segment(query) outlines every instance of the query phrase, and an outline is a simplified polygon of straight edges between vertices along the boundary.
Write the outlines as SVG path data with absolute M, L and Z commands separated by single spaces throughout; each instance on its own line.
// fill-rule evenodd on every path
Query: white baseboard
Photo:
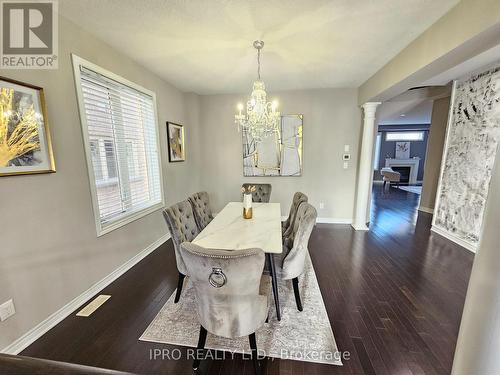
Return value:
M 433 208 L 423 207 L 425 206 L 420 206 L 419 205 L 418 210 L 424 212 L 431 214 L 435 213 Z
M 351 224 L 353 219 L 339 218 L 321 217 L 317 217 L 316 222 L 319 223 L 341 224 Z
M 327 217 L 317 217 L 316 222 L 316 223 L 320 223 L 339 224 L 350 224 L 352 223 L 352 219 L 333 218 Z M 287 220 L 288 216 L 282 216 L 282 221 L 283 221 Z
M 369 227 L 365 224 L 361 224 L 361 225 L 353 223 L 351 225 L 355 230 L 360 231 L 368 231 L 369 229 Z
M 477 244 L 472 243 L 461 238 L 451 233 L 433 225 L 431 228 L 432 231 L 463 247 L 468 250 L 474 253 L 476 253 L 477 249 Z
M 117 279 L 170 238 L 170 234 L 166 234 L 160 238 L 129 260 L 120 266 L 111 273 L 93 285 L 87 290 L 54 313 L 9 345 L 0 351 L 2 353 L 16 355 L 26 348 L 55 326 L 89 300 L 107 286 Z

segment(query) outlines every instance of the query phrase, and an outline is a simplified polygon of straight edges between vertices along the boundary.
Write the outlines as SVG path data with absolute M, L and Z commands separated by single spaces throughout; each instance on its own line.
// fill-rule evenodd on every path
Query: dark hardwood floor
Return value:
M 286 360 L 268 359 L 262 362 L 265 374 L 449 374 L 473 258 L 473 254 L 430 231 L 431 214 L 417 213 L 418 195 L 392 188 L 390 194 L 382 194 L 379 186 L 375 186 L 373 196 L 372 219 L 369 232 L 356 232 L 348 225 L 318 224 L 312 233 L 309 249 L 339 350 L 350 352 L 351 356 L 342 367 Z M 172 243 L 169 241 L 108 287 L 101 293 L 113 295 L 111 299 L 89 318 L 70 316 L 20 354 L 36 357 L 144 374 L 192 374 L 191 365 L 184 352 L 180 360 L 150 359 L 150 350 L 177 347 L 143 342 L 137 340 L 176 288 L 177 276 Z M 199 372 L 203 374 L 253 374 L 252 361 L 238 357 L 234 360 L 204 360 Z

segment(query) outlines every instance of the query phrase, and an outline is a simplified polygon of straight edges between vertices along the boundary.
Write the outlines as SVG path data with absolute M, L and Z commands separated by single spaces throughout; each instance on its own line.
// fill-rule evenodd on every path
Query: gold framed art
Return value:
M 243 177 L 267 177 L 271 176 L 280 177 L 301 177 L 303 168 L 303 114 L 285 114 L 281 116 L 279 130 L 257 142 L 247 130 L 243 129 L 242 133 L 243 151 Z
M 170 122 L 167 122 L 168 150 L 169 149 L 168 156 L 169 154 L 169 162 L 178 162 L 185 161 L 185 146 L 184 131 L 184 127 L 185 126 Z
M 44 95 L 43 88 L 14 80 L 0 77 L 0 176 L 20 175 L 55 172 L 55 166 Z

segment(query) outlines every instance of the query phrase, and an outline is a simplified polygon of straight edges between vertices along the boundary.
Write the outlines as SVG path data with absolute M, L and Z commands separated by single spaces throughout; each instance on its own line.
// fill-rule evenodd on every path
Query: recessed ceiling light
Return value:
M 400 117 L 405 117 L 407 115 L 403 114 L 400 114 Z

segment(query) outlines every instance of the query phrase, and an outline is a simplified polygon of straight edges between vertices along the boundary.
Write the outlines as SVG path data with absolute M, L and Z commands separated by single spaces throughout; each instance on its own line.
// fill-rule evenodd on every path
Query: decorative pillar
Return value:
M 354 220 L 352 226 L 357 230 L 368 230 L 367 224 L 368 220 L 368 214 L 369 195 L 371 191 L 371 184 L 373 172 L 372 160 L 373 156 L 373 148 L 375 140 L 375 115 L 377 106 L 381 104 L 380 102 L 368 102 L 362 105 L 364 112 L 364 118 L 363 133 L 361 147 L 359 168 L 357 182 L 357 188 Z
M 500 375 L 500 357 L 499 353 L 500 333 L 500 260 L 499 250 L 500 236 L 499 226 L 500 220 L 500 151 L 496 158 L 496 162 L 492 172 L 492 178 L 487 200 L 482 232 L 477 253 L 474 262 L 468 288 L 455 354 L 452 371 L 452 375 L 468 375 L 472 374 L 491 375 Z

